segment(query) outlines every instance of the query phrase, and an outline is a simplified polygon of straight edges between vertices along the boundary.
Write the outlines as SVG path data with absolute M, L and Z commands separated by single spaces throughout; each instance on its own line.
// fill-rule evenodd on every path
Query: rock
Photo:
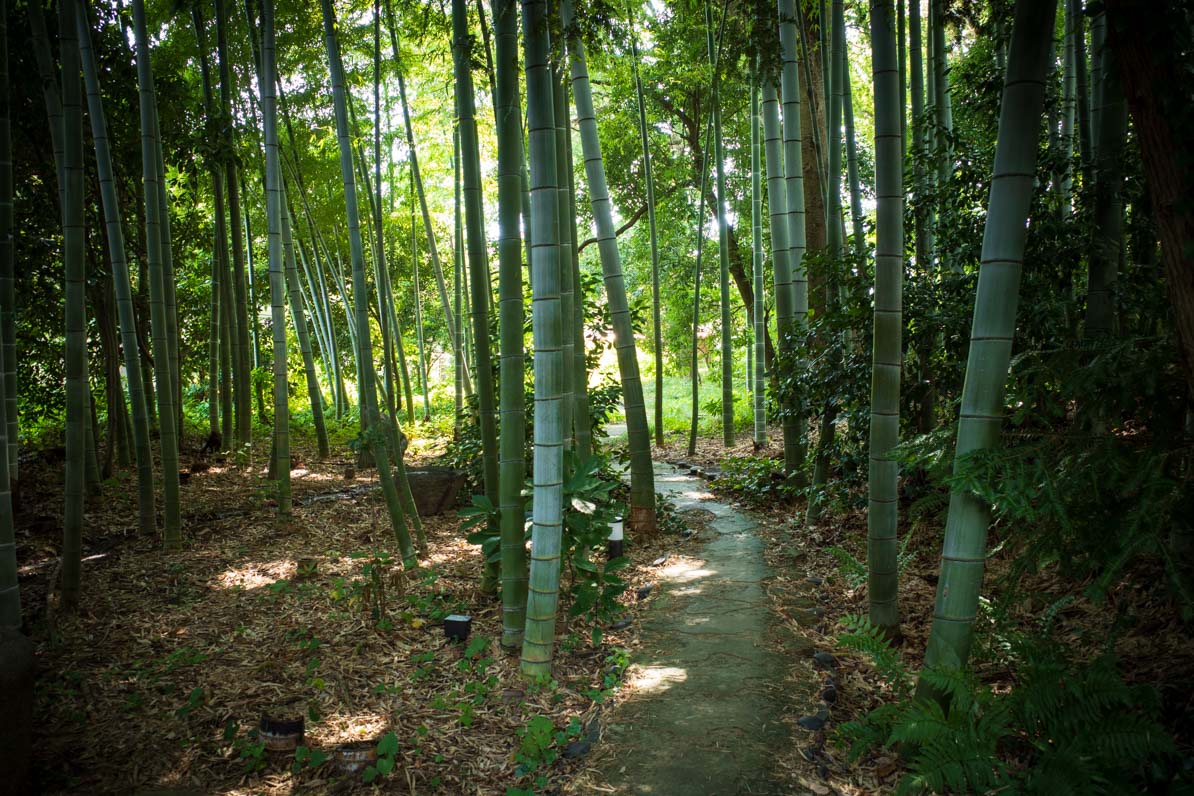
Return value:
M 689 462 L 680 461 L 676 462 L 676 466 L 680 469 L 685 470 L 689 470 L 692 466 Z
M 456 506 L 458 496 L 465 480 L 464 473 L 451 468 L 437 467 L 409 468 L 407 473 L 416 507 L 421 517 L 438 515 Z
M 587 738 L 576 741 L 573 741 L 567 744 L 563 752 L 563 757 L 567 759 L 575 759 L 581 757 L 590 751 L 592 744 Z
M 818 586 L 823 584 L 823 578 L 815 576 L 811 576 L 805 579 L 807 582 L 813 585 Z
M 660 566 L 667 562 L 669 557 L 667 553 L 654 560 L 651 564 L 651 566 Z
M 609 628 L 612 631 L 622 630 L 631 626 L 634 620 L 628 617 L 612 624 Z
M 814 715 L 806 716 L 799 719 L 796 723 L 800 726 L 811 731 L 819 731 L 824 727 L 829 717 L 828 711 L 824 710 L 820 710 Z
M 651 583 L 640 587 L 636 590 L 637 599 L 641 600 L 647 597 L 651 593 L 654 588 L 655 584 Z
M 704 471 L 703 477 L 712 480 L 719 478 L 723 475 L 723 470 L 718 468 L 709 468 Z
M 810 762 L 815 762 L 817 755 L 817 751 L 815 747 L 809 746 L 801 749 L 800 752 L 801 756 L 806 760 Z
M 690 529 L 684 529 L 680 535 L 682 539 L 688 539 L 694 536 L 694 532 Z
M 835 658 L 831 653 L 821 651 L 814 653 L 813 658 L 814 663 L 818 668 L 827 669 L 837 668 L 838 664 Z
M 835 703 L 837 698 L 837 690 L 835 686 L 829 685 L 821 693 L 820 698 L 825 702 L 829 704 Z

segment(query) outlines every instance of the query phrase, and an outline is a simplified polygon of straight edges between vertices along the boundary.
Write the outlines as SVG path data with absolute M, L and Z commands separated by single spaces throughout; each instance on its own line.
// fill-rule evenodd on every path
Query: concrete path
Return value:
M 763 541 L 751 533 L 756 524 L 747 514 L 714 499 L 701 481 L 669 465 L 656 464 L 656 489 L 674 500 L 680 512 L 702 509 L 710 514 L 703 545 L 692 546 L 667 567 L 650 610 L 645 613 L 640 631 L 642 644 L 626 676 L 635 687 L 632 698 L 608 715 L 602 746 L 607 753 L 595 761 L 604 780 L 620 794 L 648 794 L 652 796 L 737 796 L 741 794 L 782 794 L 770 775 L 775 752 L 788 742 L 786 727 L 781 723 L 783 668 L 779 655 L 768 649 L 768 635 L 778 623 L 770 611 L 762 582 L 772 574 L 762 556 Z

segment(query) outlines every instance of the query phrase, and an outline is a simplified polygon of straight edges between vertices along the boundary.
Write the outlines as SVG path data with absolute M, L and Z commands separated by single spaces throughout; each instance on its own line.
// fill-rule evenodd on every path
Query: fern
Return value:
M 846 632 L 838 636 L 837 643 L 840 647 L 860 653 L 869 658 L 886 683 L 898 694 L 903 695 L 910 691 L 912 680 L 911 672 L 903 662 L 899 653 L 884 634 L 882 629 L 872 625 L 867 617 L 856 615 L 848 615 L 841 620 Z

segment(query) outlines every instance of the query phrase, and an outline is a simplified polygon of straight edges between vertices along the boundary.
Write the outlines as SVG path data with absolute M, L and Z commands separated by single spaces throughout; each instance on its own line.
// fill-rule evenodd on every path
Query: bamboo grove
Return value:
M 1163 367 L 1180 434 L 1188 432 L 1194 352 L 1194 286 L 1190 278 L 1189 154 L 1173 104 L 1148 88 L 1177 70 L 1152 43 L 1169 34 L 1135 0 L 995 2 L 980 10 L 944 0 L 610 3 L 539 0 L 432 3 L 261 0 L 110 4 L 10 0 L 0 16 L 0 278 L 0 624 L 21 626 L 13 516 L 21 475 L 18 441 L 53 420 L 63 431 L 61 602 L 71 608 L 87 590 L 81 551 L 89 506 L 126 470 L 136 486 L 136 529 L 171 551 L 189 543 L 179 469 L 199 444 L 241 468 L 268 467 L 268 494 L 283 529 L 300 509 L 291 495 L 292 424 L 310 428 L 317 458 L 330 457 L 345 426 L 359 467 L 375 469 L 396 556 L 410 569 L 429 553 L 407 472 L 408 446 L 445 429 L 459 447 L 485 533 L 482 591 L 502 601 L 502 647 L 519 654 L 527 677 L 550 677 L 564 571 L 597 567 L 604 550 L 570 546 L 571 486 L 611 445 L 595 432 L 611 413 L 624 418 L 628 540 L 660 532 L 652 455 L 714 436 L 727 451 L 781 444 L 777 475 L 800 528 L 821 526 L 849 494 L 865 495 L 869 621 L 891 639 L 900 637 L 900 537 L 907 529 L 908 441 L 933 439 L 952 473 L 927 666 L 963 666 L 971 649 L 998 489 L 973 482 L 973 463 L 1003 446 L 1010 405 L 1043 407 L 1057 396 L 1008 388 L 1031 351 L 1067 349 L 1088 366 L 1133 335 L 1172 355 Z M 1092 439 L 1108 439 L 1125 427 L 1121 409 L 1091 407 L 1078 397 Z M 994 80 L 999 103 L 979 116 L 956 90 Z M 664 394 L 676 384 L 684 407 L 665 418 Z M 254 461 L 254 440 L 268 439 L 268 462 Z

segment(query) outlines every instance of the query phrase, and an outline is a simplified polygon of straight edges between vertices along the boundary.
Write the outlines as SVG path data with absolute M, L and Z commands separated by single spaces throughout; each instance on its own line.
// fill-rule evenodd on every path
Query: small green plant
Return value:
M 363 772 L 362 778 L 365 783 L 369 783 L 380 777 L 391 775 L 395 765 L 395 760 L 399 747 L 398 739 L 394 731 L 389 731 L 381 737 L 377 745 L 377 764 L 366 767 Z
M 173 712 L 176 718 L 185 718 L 205 703 L 206 699 L 205 690 L 201 687 L 195 687 L 189 693 L 186 702 Z
M 313 770 L 323 765 L 329 758 L 327 754 L 319 750 L 313 750 L 306 746 L 298 746 L 295 751 L 294 760 L 291 769 L 293 774 L 298 774 L 304 770 Z

